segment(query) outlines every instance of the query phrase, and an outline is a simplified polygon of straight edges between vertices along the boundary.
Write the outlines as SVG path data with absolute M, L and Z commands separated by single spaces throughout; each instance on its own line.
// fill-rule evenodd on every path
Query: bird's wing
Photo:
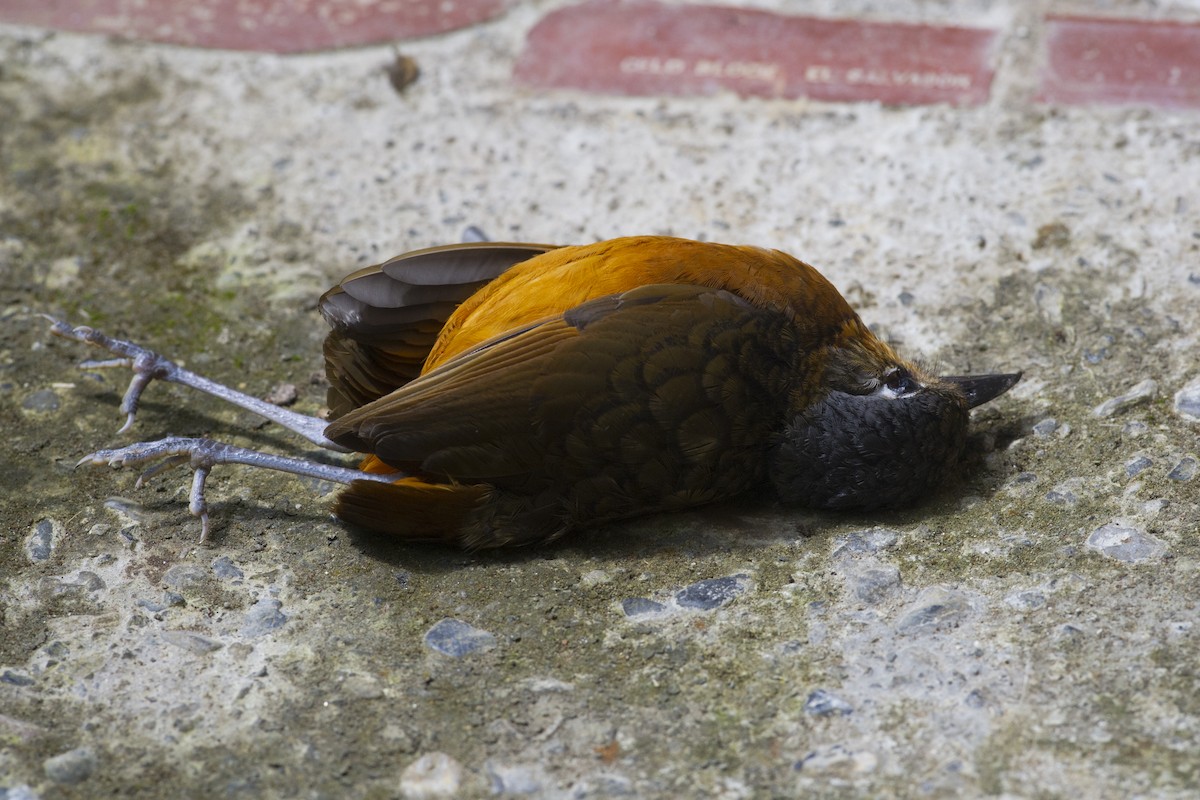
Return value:
M 322 296 L 318 307 L 332 329 L 325 342 L 326 371 L 331 384 L 328 399 L 333 419 L 386 394 L 416 377 L 446 320 L 463 301 L 513 265 L 555 248 L 551 245 L 486 242 L 435 247 L 408 253 L 349 275 Z
M 634 415 L 666 429 L 684 459 L 712 446 L 712 435 L 689 408 L 708 416 L 720 402 L 745 403 L 736 393 L 753 390 L 738 372 L 742 356 L 757 361 L 752 367 L 767 380 L 786 381 L 788 355 L 776 351 L 793 351 L 785 315 L 761 309 L 726 291 L 691 285 L 651 285 L 594 300 L 486 341 L 380 399 L 349 413 L 330 425 L 325 434 L 340 444 L 375 456 L 393 467 L 453 481 L 519 483 L 522 476 L 545 473 L 548 447 L 568 447 L 576 429 L 611 428 L 611 439 L 628 436 Z M 679 414 L 680 419 L 649 419 L 661 412 Z M 675 441 L 692 429 L 697 441 Z M 609 422 L 591 420 L 591 414 L 612 416 Z M 589 451 L 600 445 L 584 444 L 580 450 Z

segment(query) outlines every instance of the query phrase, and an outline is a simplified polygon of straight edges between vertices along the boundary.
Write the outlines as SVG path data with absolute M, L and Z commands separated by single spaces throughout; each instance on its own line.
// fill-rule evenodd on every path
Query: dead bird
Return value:
M 356 470 L 245 449 L 205 439 L 170 438 L 89 454 L 79 464 L 151 465 L 145 476 L 185 463 L 194 471 L 190 507 L 208 534 L 205 477 L 218 464 L 247 464 L 343 483 L 334 512 L 348 522 L 408 540 L 443 541 L 474 549 L 552 541 L 573 529 L 645 514 L 699 506 L 770 486 L 783 502 L 828 509 L 870 509 L 910 505 L 935 489 L 954 468 L 964 447 L 970 410 L 1010 389 L 1021 373 L 938 377 L 903 359 L 868 329 L 837 290 L 812 267 L 780 251 L 644 235 L 572 247 L 483 241 L 418 250 L 349 275 L 320 299 L 320 309 L 331 328 L 324 345 L 329 421 L 283 409 L 205 379 L 138 345 L 54 320 L 53 333 L 106 349 L 118 358 L 87 366 L 129 366 L 135 373 L 121 406 L 131 427 L 143 389 L 155 378 L 191 386 L 277 422 L 324 448 L 366 455 Z

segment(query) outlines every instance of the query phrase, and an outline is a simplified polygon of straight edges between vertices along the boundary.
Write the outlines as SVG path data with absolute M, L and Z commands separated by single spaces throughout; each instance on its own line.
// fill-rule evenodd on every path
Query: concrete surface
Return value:
M 1200 431 L 1200 114 L 1127 108 L 1047 107 L 1032 103 L 1045 4 L 975 2 L 889 5 L 887 18 L 995 26 L 1005 30 L 990 102 L 969 109 L 704 98 L 634 99 L 516 89 L 509 76 L 527 30 L 558 2 L 531 2 L 477 28 L 404 44 L 422 77 L 398 96 L 384 76 L 388 47 L 297 57 L 210 52 L 13 27 L 0 29 L 0 493 L 0 797 L 474 797 L 1193 797 L 1200 791 L 1200 523 L 1196 471 Z M 866 516 L 817 514 L 749 503 L 623 524 L 540 550 L 486 556 L 389 544 L 332 521 L 320 485 L 230 467 L 213 475 L 213 541 L 198 547 L 183 472 L 160 475 L 136 491 L 133 474 L 71 468 L 84 452 L 134 438 L 204 434 L 257 447 L 306 453 L 276 428 L 181 389 L 153 385 L 134 431 L 116 436 L 124 373 L 76 370 L 83 348 L 48 336 L 43 311 L 127 335 L 258 395 L 294 382 L 302 412 L 321 407 L 319 293 L 344 272 L 410 248 L 457 240 L 468 224 L 497 237 L 570 243 L 646 231 L 781 247 L 818 265 L 899 346 L 952 372 L 1025 369 L 1027 378 L 1010 395 L 978 412 L 962 477 L 917 510 Z M 790 12 L 880 17 L 874 3 L 766 3 Z M 1184 4 L 1106 3 L 1107 11 L 1196 19 L 1200 9 Z

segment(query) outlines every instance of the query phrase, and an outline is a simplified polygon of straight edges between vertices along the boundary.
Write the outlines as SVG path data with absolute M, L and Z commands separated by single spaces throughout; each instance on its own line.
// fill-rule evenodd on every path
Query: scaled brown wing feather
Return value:
M 332 329 L 324 344 L 327 374 L 330 384 L 328 399 L 332 419 L 385 395 L 416 377 L 447 319 L 462 302 L 513 265 L 556 248 L 552 245 L 484 242 L 430 248 L 401 255 L 382 264 L 353 273 L 323 295 L 318 306 Z
M 329 426 L 325 434 L 341 445 L 375 455 L 396 469 L 462 482 L 498 482 L 516 486 L 523 476 L 544 471 L 547 443 L 561 440 L 578 409 L 611 392 L 616 366 L 636 362 L 653 333 L 667 326 L 693 327 L 713 313 L 714 303 L 726 314 L 765 314 L 728 292 L 690 285 L 654 285 L 591 301 L 566 312 L 502 335 L 458 356 L 394 392 L 349 413 Z
M 578 331 L 560 317 L 543 320 L 480 345 L 381 398 L 349 412 L 326 428 L 326 435 L 345 447 L 376 455 L 387 464 L 402 470 L 467 480 L 487 480 L 528 470 L 538 457 L 527 450 L 533 445 L 528 428 L 528 388 L 544 365 L 546 358 L 565 340 L 578 337 Z M 461 461 L 471 465 L 460 471 Z

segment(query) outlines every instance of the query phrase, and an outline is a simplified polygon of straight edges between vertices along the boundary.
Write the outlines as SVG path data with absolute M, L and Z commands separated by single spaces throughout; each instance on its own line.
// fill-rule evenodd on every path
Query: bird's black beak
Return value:
M 940 380 L 956 384 L 964 394 L 969 409 L 979 406 L 1001 395 L 1007 391 L 1019 381 L 1023 373 L 999 374 L 975 376 L 941 376 Z

